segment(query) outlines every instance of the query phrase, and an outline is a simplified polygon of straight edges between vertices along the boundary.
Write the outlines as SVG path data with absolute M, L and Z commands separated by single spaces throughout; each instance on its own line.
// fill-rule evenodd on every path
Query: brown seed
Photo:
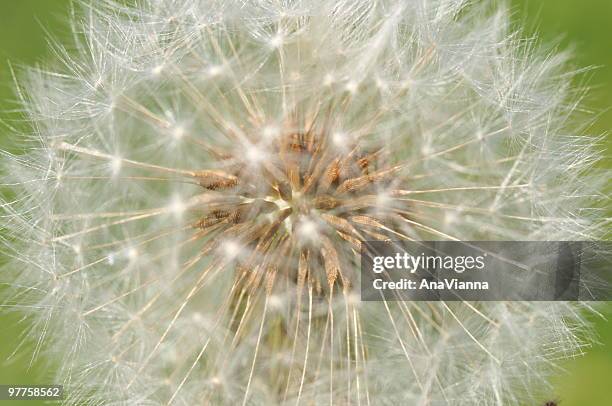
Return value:
M 211 190 L 227 189 L 236 186 L 238 183 L 238 178 L 235 176 L 221 171 L 211 170 L 204 170 L 196 172 L 196 176 L 199 180 L 199 184 L 205 188 Z

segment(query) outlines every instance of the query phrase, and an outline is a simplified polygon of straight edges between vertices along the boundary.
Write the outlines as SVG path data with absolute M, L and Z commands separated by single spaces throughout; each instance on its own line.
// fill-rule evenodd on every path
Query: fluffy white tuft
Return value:
M 544 53 L 509 30 L 508 12 L 462 1 L 270 0 L 143 0 L 131 8 L 106 0 L 87 3 L 74 20 L 76 50 L 56 49 L 61 66 L 49 71 L 34 70 L 19 89 L 31 126 L 26 154 L 4 154 L 7 190 L 4 204 L 4 251 L 12 260 L 2 275 L 14 288 L 5 303 L 31 315 L 39 344 L 61 358 L 58 381 L 67 385 L 67 404 L 177 404 L 323 404 L 508 405 L 530 403 L 538 395 L 555 360 L 581 351 L 579 306 L 571 303 L 425 303 L 421 302 L 361 303 L 357 293 L 359 239 L 557 240 L 597 239 L 604 229 L 596 204 L 601 177 L 593 176 L 593 140 L 570 125 L 577 104 L 564 54 Z

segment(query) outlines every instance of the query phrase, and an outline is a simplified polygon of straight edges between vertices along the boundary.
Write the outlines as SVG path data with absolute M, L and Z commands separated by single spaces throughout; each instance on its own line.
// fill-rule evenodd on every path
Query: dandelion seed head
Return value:
M 21 155 L 3 154 L 3 180 L 9 192 L 3 195 L 3 247 L 13 260 L 4 277 L 14 287 L 7 303 L 25 303 L 50 355 L 62 355 L 58 378 L 71 394 L 65 404 L 405 404 L 531 404 L 553 360 L 579 352 L 583 323 L 576 303 L 480 303 L 360 302 L 359 290 L 361 240 L 578 240 L 599 238 L 606 229 L 598 210 L 604 178 L 590 171 L 598 156 L 592 140 L 571 124 L 577 111 L 565 54 L 553 55 L 510 33 L 508 11 L 467 1 L 244 1 L 239 8 L 229 2 L 143 0 L 133 7 L 106 0 L 82 7 L 76 46 L 57 52 L 59 71 L 32 70 L 20 85 L 23 108 L 32 127 L 25 139 L 36 147 Z

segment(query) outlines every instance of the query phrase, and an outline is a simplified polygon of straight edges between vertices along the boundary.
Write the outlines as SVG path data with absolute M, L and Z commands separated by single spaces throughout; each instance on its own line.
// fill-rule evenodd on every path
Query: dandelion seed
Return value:
M 240 248 L 238 244 L 236 242 L 232 241 L 227 241 L 223 243 L 223 251 L 227 257 L 227 258 L 232 259 L 236 258 L 239 254 L 240 252 Z
M 176 139 L 180 139 L 184 136 L 185 132 L 185 131 L 184 127 L 180 126 L 176 126 L 172 131 L 172 136 Z
M 162 72 L 164 69 L 164 65 L 157 65 L 151 69 L 151 74 L 154 76 L 159 76 Z
M 275 36 L 271 38 L 269 43 L 271 48 L 278 48 L 282 46 L 284 41 L 284 37 L 282 33 L 278 32 Z
M 346 89 L 349 93 L 353 94 L 357 93 L 358 87 L 358 83 L 355 81 L 352 80 L 348 81 L 345 87 Z
M 121 157 L 117 156 L 116 156 L 112 158 L 110 162 L 111 168 L 113 175 L 118 175 L 121 169 L 122 165 L 122 161 Z
M 170 210 L 178 219 L 182 218 L 184 211 L 185 213 L 186 208 L 185 204 L 181 198 L 177 196 L 175 196 L 170 204 Z
M 133 247 L 131 247 L 126 250 L 126 254 L 127 258 L 131 261 L 135 261 L 138 257 L 138 250 Z
M 208 76 L 212 77 L 216 77 L 222 74 L 223 70 L 222 66 L 217 65 L 213 65 L 208 68 L 207 71 Z
M 262 133 L 263 137 L 266 139 L 272 139 L 277 138 L 280 134 L 280 130 L 277 126 L 273 125 L 268 125 L 263 128 Z

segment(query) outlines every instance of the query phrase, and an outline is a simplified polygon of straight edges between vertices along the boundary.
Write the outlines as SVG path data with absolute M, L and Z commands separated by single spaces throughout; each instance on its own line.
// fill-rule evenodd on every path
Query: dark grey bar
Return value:
M 401 242 L 363 241 L 361 252 L 361 298 L 365 301 L 396 300 L 429 301 L 577 301 L 612 301 L 612 279 L 611 242 L 575 241 L 435 241 Z

